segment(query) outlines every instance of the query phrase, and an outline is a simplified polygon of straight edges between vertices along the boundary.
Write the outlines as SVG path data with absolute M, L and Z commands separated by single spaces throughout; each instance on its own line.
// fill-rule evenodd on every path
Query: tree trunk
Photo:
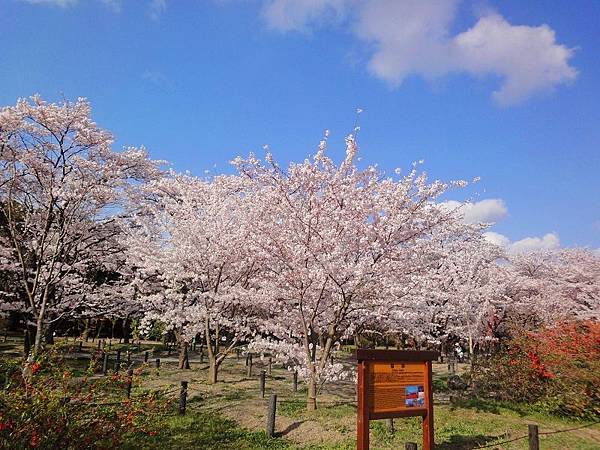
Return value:
M 186 342 L 181 341 L 179 345 L 179 369 L 190 369 L 189 360 L 189 347 L 187 342 Z
M 307 403 L 306 405 L 307 411 L 312 411 L 316 410 L 316 406 L 317 388 L 315 380 L 311 378 L 308 385 L 307 399 Z
M 45 333 L 45 343 L 49 345 L 53 345 L 54 343 L 54 328 L 55 328 L 52 322 L 50 322 L 46 328 Z
M 42 345 L 42 337 L 44 336 L 43 323 L 43 314 L 40 313 L 36 321 L 36 329 L 34 345 L 33 351 L 33 355 L 36 356 L 38 355 L 41 349 Z
M 101 331 L 104 323 L 104 319 L 99 319 L 97 322 L 97 330 L 95 338 L 98 339 L 100 338 Z
M 85 319 L 85 327 L 82 334 L 82 340 L 84 340 L 87 342 L 90 329 L 90 319 Z
M 216 358 L 213 354 L 209 354 L 208 361 L 209 359 L 209 367 L 207 377 L 207 382 L 210 384 L 215 384 L 217 381 L 218 370 L 218 366 Z
M 30 333 L 29 329 L 26 327 L 24 331 L 24 355 L 25 359 L 27 359 L 29 355 L 31 350 L 31 346 Z
M 123 320 L 123 343 L 128 344 L 129 344 L 130 340 L 130 334 L 131 330 L 130 323 L 131 322 L 129 318 L 128 317 Z

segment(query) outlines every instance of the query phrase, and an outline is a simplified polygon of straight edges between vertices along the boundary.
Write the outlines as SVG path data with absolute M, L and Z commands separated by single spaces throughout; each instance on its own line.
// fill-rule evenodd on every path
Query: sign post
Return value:
M 438 358 L 438 352 L 428 351 L 363 350 L 359 349 L 355 354 L 358 364 L 358 397 L 357 420 L 357 450 L 369 450 L 369 420 L 403 417 L 421 416 L 423 420 L 423 450 L 432 450 L 434 443 L 432 376 L 432 361 Z

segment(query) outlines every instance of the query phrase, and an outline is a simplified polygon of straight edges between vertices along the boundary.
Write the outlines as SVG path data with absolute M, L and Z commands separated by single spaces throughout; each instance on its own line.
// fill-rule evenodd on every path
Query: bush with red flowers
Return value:
M 600 323 L 592 321 L 576 321 L 562 323 L 532 332 L 523 331 L 516 334 L 503 348 L 490 358 L 478 360 L 471 375 L 477 394 L 511 402 L 534 404 L 556 414 L 588 418 L 600 418 Z
M 172 402 L 155 392 L 134 395 L 128 400 L 125 394 L 126 374 L 110 377 L 93 377 L 91 369 L 77 377 L 58 354 L 46 354 L 35 362 L 9 361 L 0 361 L 0 374 L 5 374 L 5 389 L 0 390 L 0 448 L 24 449 L 29 448 L 62 448 L 75 449 L 98 448 L 115 448 L 134 432 L 143 435 L 155 432 L 156 416 L 172 413 Z

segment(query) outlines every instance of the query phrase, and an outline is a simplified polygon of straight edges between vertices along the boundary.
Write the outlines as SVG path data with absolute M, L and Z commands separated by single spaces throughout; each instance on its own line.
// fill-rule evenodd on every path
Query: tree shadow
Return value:
M 435 445 L 435 450 L 471 450 L 497 440 L 499 436 L 477 435 L 453 435 L 446 441 Z
M 292 431 L 296 429 L 302 424 L 306 421 L 304 420 L 300 421 L 298 421 L 294 422 L 289 425 L 283 430 L 275 433 L 276 438 L 277 437 L 282 437 L 286 435 Z
M 478 412 L 485 412 L 499 415 L 502 414 L 502 409 L 511 411 L 522 417 L 524 417 L 531 413 L 527 406 L 519 403 L 503 402 L 491 399 L 476 398 L 473 397 L 467 398 L 456 399 L 450 403 L 452 410 L 458 407 L 468 409 L 473 409 Z

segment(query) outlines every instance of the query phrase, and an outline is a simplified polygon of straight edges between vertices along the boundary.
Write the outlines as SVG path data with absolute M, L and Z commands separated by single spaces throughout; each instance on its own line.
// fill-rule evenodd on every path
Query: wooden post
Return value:
M 132 383 L 133 375 L 133 369 L 129 368 L 127 372 L 127 383 L 126 387 L 127 391 L 127 398 L 129 399 L 131 396 Z
M 108 353 L 105 352 L 103 356 L 103 368 L 102 366 L 103 375 L 106 375 L 108 370 L 108 360 L 109 358 Z
M 388 418 L 386 422 L 387 422 L 387 424 L 388 432 L 393 434 L 395 432 L 394 419 L 392 418 Z
M 31 343 L 30 334 L 28 329 L 27 328 L 24 332 L 24 356 L 27 358 L 30 352 L 31 348 Z
M 131 353 L 128 349 L 126 354 L 127 356 L 127 366 L 129 367 L 131 363 Z
M 179 415 L 185 415 L 186 410 L 187 396 L 188 381 L 181 381 L 180 395 L 179 404 Z
M 100 350 L 101 346 L 101 341 L 99 338 L 97 345 L 97 350 Z
M 203 348 L 201 345 L 199 354 L 200 358 L 200 363 L 203 363 L 203 358 L 204 354 L 203 352 Z
M 168 356 L 170 356 L 172 351 L 172 349 L 170 343 L 168 345 Z
M 239 360 L 240 356 L 240 349 L 238 348 L 236 348 L 236 360 Z
M 114 372 L 117 373 L 118 373 L 120 367 L 121 359 L 121 351 L 119 348 L 116 353 L 116 357 L 114 367 Z
M 144 358 L 144 363 L 147 363 L 148 361 L 149 356 L 149 352 L 147 351 L 145 351 Z
M 155 362 L 156 368 L 159 369 L 160 367 L 160 358 L 157 358 Z
M 367 402 L 366 388 L 368 372 L 367 369 L 367 363 L 364 361 L 358 361 L 358 382 L 357 391 L 358 395 L 357 416 L 357 450 L 369 450 L 369 412 Z
M 425 369 L 427 373 L 424 388 L 426 400 L 429 412 L 423 417 L 422 430 L 423 428 L 423 450 L 432 450 L 434 447 L 434 432 L 433 401 L 432 374 L 432 361 L 425 361 Z
M 80 341 L 79 344 L 79 351 L 81 354 L 82 350 L 83 341 Z
M 529 450 L 538 450 L 540 449 L 539 442 L 539 432 L 538 425 L 534 424 L 529 424 L 528 426 L 529 444 Z
M 272 357 L 269 357 L 268 362 L 268 373 L 270 377 L 272 374 Z
M 251 378 L 252 376 L 252 357 L 250 354 L 249 357 L 247 371 L 247 378 Z
M 298 388 L 298 375 L 297 371 L 294 371 L 293 376 L 293 391 L 296 392 L 297 392 Z
M 275 434 L 275 424 L 276 412 L 277 394 L 271 394 L 269 401 L 266 430 L 267 437 L 273 438 Z
M 250 354 L 248 353 L 246 356 L 245 362 L 245 366 L 248 366 Z
M 417 443 L 411 442 L 406 442 L 405 445 L 405 450 L 418 450 L 418 448 Z
M 112 340 L 109 340 L 109 352 L 111 350 L 112 346 Z
M 262 370 L 260 374 L 259 384 L 260 390 L 261 398 L 264 398 L 265 394 L 265 383 L 266 375 L 265 370 Z

